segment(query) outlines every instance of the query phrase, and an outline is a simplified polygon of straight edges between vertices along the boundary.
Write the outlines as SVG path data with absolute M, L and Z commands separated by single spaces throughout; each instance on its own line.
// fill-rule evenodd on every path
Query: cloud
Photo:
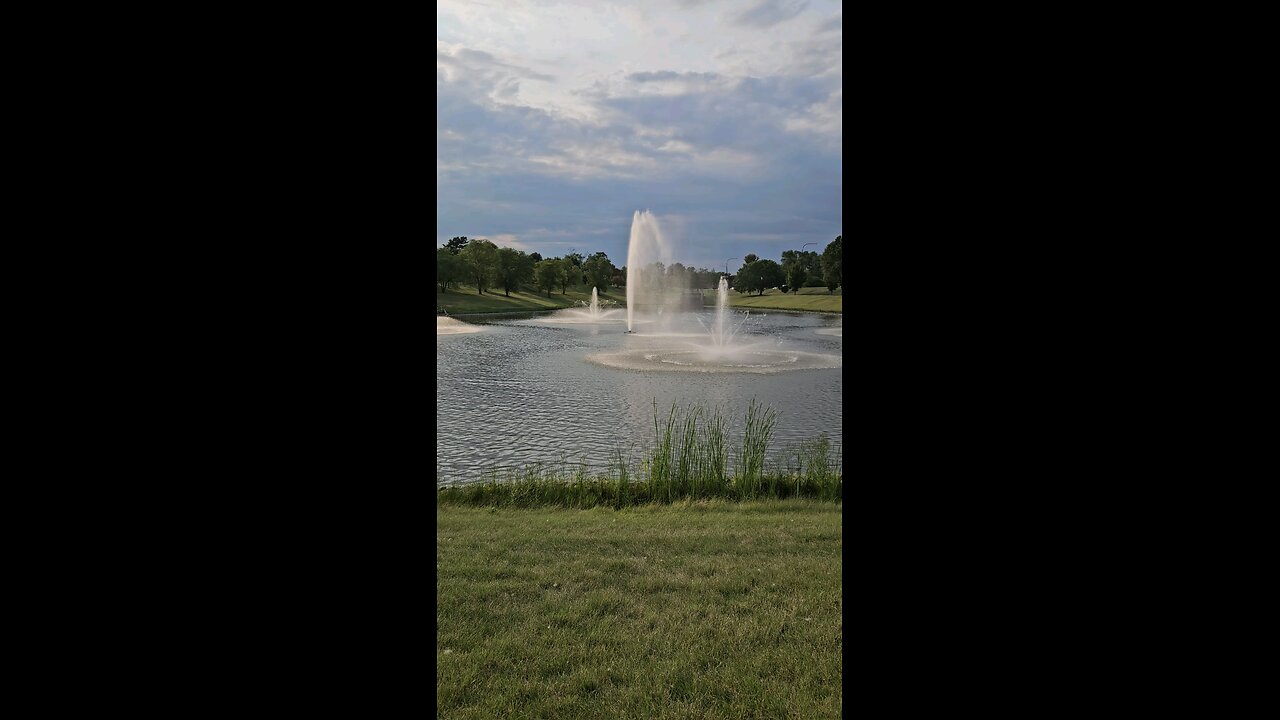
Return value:
M 715 81 L 722 77 L 714 73 L 660 71 L 658 72 L 639 72 L 628 75 L 626 79 L 636 82 L 671 81 Z
M 811 241 L 824 245 L 841 232 L 842 69 L 838 2 L 761 2 L 729 18 L 723 4 L 662 2 L 655 6 L 569 0 L 554 3 L 516 1 L 495 9 L 445 2 L 449 33 L 437 39 L 437 236 L 487 237 L 507 246 L 556 257 L 573 248 L 584 252 L 605 251 L 618 265 L 625 261 L 632 212 L 650 208 L 679 234 L 680 262 L 702 267 L 723 266 L 725 258 L 753 252 L 764 255 Z
M 516 235 L 507 233 L 499 234 L 486 238 L 490 240 L 496 245 L 500 247 L 509 247 L 517 250 L 530 251 L 529 246 L 524 243 L 520 242 Z
M 797 16 L 808 6 L 807 0 L 764 0 L 751 8 L 734 16 L 732 21 L 736 24 L 768 28 Z

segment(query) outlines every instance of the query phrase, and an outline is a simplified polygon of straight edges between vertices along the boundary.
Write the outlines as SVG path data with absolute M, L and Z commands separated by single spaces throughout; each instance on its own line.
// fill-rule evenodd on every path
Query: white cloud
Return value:
M 529 247 L 518 239 L 514 234 L 505 233 L 491 236 L 487 238 L 500 247 L 509 247 L 518 250 L 528 251 Z
M 840 150 L 842 141 L 841 6 L 829 0 L 774 0 L 746 3 L 657 0 L 647 3 L 582 0 L 441 1 L 437 13 L 437 234 L 499 237 L 521 249 L 604 249 L 614 258 L 625 241 L 632 211 L 648 207 L 660 215 L 682 216 L 681 226 L 703 257 L 740 255 L 751 250 L 734 250 L 743 233 L 810 239 L 840 232 Z

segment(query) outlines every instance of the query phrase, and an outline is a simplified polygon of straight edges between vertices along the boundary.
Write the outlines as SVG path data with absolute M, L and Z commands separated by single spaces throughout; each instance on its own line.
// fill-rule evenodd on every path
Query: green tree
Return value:
M 446 247 L 439 247 L 437 254 L 437 281 L 441 292 L 447 292 L 449 287 L 454 285 L 468 273 L 465 261 Z
M 454 237 L 448 241 L 444 247 L 448 249 L 452 254 L 457 255 L 469 242 L 468 238 L 464 236 L 457 237 Z
M 742 258 L 743 264 L 744 266 L 755 262 L 759 259 L 757 255 L 753 253 L 749 253 Z
M 467 270 L 467 277 L 474 280 L 479 294 L 483 294 L 490 281 L 496 275 L 498 256 L 498 247 L 490 241 L 483 239 L 478 239 L 470 242 L 459 252 L 466 264 Z
M 783 261 L 781 266 L 787 286 L 797 292 L 803 287 L 807 279 L 807 271 L 803 260 L 797 251 L 783 251 Z
M 822 274 L 821 257 L 817 252 L 811 251 L 801 252 L 800 259 L 806 271 L 807 285 L 812 286 L 821 286 L 822 282 Z
M 781 285 L 784 281 L 784 276 L 781 268 L 775 261 L 765 259 L 755 261 L 740 268 L 735 281 L 735 288 L 740 291 L 752 292 L 757 291 L 761 296 L 766 289 Z
M 669 288 L 685 289 L 689 287 L 689 276 L 692 269 L 685 266 L 681 262 L 676 262 L 667 268 L 666 273 L 668 280 L 667 284 Z
M 553 288 L 558 285 L 562 285 L 563 279 L 562 261 L 558 259 L 545 259 L 535 264 L 535 283 L 538 288 L 544 289 L 549 297 Z
M 592 255 L 583 262 L 583 273 L 587 283 L 601 290 L 609 289 L 611 280 L 616 269 L 603 251 Z
M 580 265 L 575 265 L 570 258 L 567 256 L 559 261 L 561 265 L 561 276 L 560 285 L 562 289 L 562 295 L 567 293 L 567 286 L 579 286 L 582 282 L 582 273 Z
M 508 298 L 511 290 L 519 290 L 521 283 L 532 281 L 534 264 L 529 256 L 525 252 L 506 247 L 502 247 L 497 249 L 497 265 L 496 274 L 497 284 L 504 289 L 504 295 Z
M 823 278 L 829 292 L 833 293 L 836 288 L 842 285 L 842 236 L 837 236 L 825 249 L 822 256 Z
M 528 255 L 534 262 L 536 268 L 536 263 L 541 262 L 544 258 L 539 252 L 533 252 Z
M 807 286 L 821 286 L 823 273 L 819 254 L 812 251 L 805 251 L 787 250 L 782 252 L 782 260 L 781 264 L 785 273 L 789 273 L 792 264 L 798 263 L 805 269 L 805 282 Z

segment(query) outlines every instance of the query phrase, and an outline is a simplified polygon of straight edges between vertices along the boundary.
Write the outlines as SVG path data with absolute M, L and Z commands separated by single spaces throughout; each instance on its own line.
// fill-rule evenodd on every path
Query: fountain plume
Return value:
M 653 308 L 658 304 L 663 279 L 646 277 L 653 272 L 651 265 L 657 261 L 668 265 L 672 259 L 667 240 L 655 215 L 650 210 L 640 211 L 633 212 L 633 219 L 630 232 L 627 260 L 626 296 L 627 300 L 627 332 L 634 331 L 634 318 L 637 306 L 643 305 L 646 309 Z

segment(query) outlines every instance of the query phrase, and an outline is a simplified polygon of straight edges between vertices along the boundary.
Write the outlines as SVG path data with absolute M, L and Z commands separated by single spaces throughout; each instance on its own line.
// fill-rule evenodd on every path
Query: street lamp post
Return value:
M 726 269 L 725 274 L 727 275 L 729 274 L 728 269 L 728 264 L 730 260 L 737 260 L 741 258 L 727 258 L 726 261 Z

